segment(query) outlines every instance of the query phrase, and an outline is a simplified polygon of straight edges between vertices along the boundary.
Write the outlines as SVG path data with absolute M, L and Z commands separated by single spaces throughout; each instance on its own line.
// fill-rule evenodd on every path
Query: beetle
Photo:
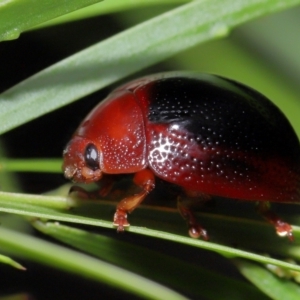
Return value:
M 113 222 L 119 232 L 129 225 L 127 214 L 133 211 L 155 187 L 155 177 L 180 186 L 183 191 L 177 202 L 180 213 L 188 224 L 190 236 L 208 239 L 207 231 L 199 225 L 187 202 L 205 201 L 213 196 L 217 196 L 258 203 L 258 210 L 275 228 L 278 235 L 293 239 L 292 227 L 269 210 L 270 202 L 299 203 L 300 148 L 299 141 L 290 123 L 280 110 L 267 98 L 253 89 L 235 81 L 218 76 L 198 73 L 171 72 L 147 76 L 130 82 L 114 90 L 107 98 L 94 108 L 82 122 L 63 152 L 63 169 L 65 177 L 76 182 L 86 183 L 97 182 L 116 174 L 134 173 L 133 182 L 140 188 L 139 192 L 120 201 L 116 209 Z M 109 189 L 111 179 L 105 184 L 104 191 Z

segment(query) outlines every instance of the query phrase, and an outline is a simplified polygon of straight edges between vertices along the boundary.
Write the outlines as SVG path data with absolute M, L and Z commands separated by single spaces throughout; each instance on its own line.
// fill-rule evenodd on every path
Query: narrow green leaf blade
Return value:
M 25 270 L 27 269 L 20 264 L 14 260 L 7 256 L 3 255 L 0 254 L 0 263 L 6 264 L 11 266 L 20 270 Z
M 235 260 L 235 264 L 242 274 L 250 281 L 268 296 L 275 300 L 295 300 L 299 299 L 300 293 L 300 286 L 297 284 L 289 280 L 277 277 L 269 271 L 261 266 L 251 262 L 244 260 L 239 259 Z
M 53 267 L 80 275 L 95 280 L 106 283 L 110 285 L 130 292 L 144 298 L 153 299 L 174 299 L 182 300 L 186 298 L 168 288 L 142 277 L 107 263 L 78 252 L 33 237 L 10 230 L 2 228 L 0 230 L 0 242 L 1 248 L 10 253 Z
M 32 225 L 45 234 L 49 235 L 71 246 L 86 252 L 94 256 L 151 279 L 154 279 L 159 282 L 180 291 L 187 291 L 196 298 L 201 297 L 208 299 L 219 299 L 219 294 L 226 294 L 227 298 L 240 300 L 246 292 L 248 299 L 265 299 L 265 297 L 250 285 L 243 282 L 215 272 L 200 267 L 194 264 L 185 262 L 186 256 L 180 259 L 140 246 L 83 230 L 51 222 L 44 223 L 37 221 Z M 211 282 L 217 282 L 221 283 L 218 289 L 211 289 Z
M 15 201 L 12 193 L 9 203 L 5 198 L 5 194 L 2 194 L 2 200 L 0 197 L 0 211 L 30 217 L 68 222 L 73 223 L 97 226 L 108 228 L 113 228 L 111 221 L 102 220 L 96 217 L 89 217 L 90 213 L 86 216 L 81 215 L 80 211 L 56 210 L 51 208 L 51 200 L 56 197 L 42 196 L 35 196 L 34 205 L 30 203 L 30 197 L 35 195 L 26 195 L 25 202 L 20 201 L 22 196 L 17 195 Z M 129 231 L 135 233 L 179 243 L 216 252 L 226 257 L 233 258 L 239 257 L 248 259 L 262 263 L 267 263 L 279 266 L 283 268 L 291 269 L 296 271 L 300 271 L 300 266 L 250 252 L 226 246 L 216 243 L 199 240 L 188 237 L 159 230 L 150 229 L 131 225 L 128 230 Z M 38 200 L 43 206 L 43 199 L 45 199 L 46 207 L 37 206 L 36 204 Z M 60 203 L 62 197 L 58 197 L 58 203 Z M 100 207 L 104 210 L 104 205 Z
M 11 159 L 1 158 L 0 161 L 0 176 L 2 172 L 32 172 L 61 173 L 62 171 L 62 159 Z
M 0 41 L 9 40 L 18 38 L 21 33 L 39 24 L 68 13 L 89 5 L 99 2 L 99 0 L 75 0 L 69 1 L 51 0 L 53 1 L 45 0 L 25 0 L 21 1 L 17 0 L 0 1 Z
M 71 102 L 102 88 L 126 76 L 162 60 L 199 43 L 226 35 L 234 27 L 254 18 L 299 4 L 300 0 L 286 0 L 283 4 L 282 0 L 254 0 L 250 1 L 238 0 L 211 0 L 207 1 L 194 1 L 125 31 L 113 37 L 86 49 L 50 67 L 24 81 L 0 95 L 0 103 L 1 107 L 0 116 L 0 134 L 17 126 Z
M 139 8 L 147 8 L 153 6 L 177 5 L 192 1 L 190 0 L 142 0 L 144 1 L 136 0 L 126 0 L 128 1 L 120 0 L 115 0 L 113 1 L 103 1 L 103 3 L 99 3 L 76 11 L 66 15 L 62 16 L 41 24 L 38 28 L 60 24 L 90 17 L 98 16 L 104 14 L 114 13 L 132 9 Z

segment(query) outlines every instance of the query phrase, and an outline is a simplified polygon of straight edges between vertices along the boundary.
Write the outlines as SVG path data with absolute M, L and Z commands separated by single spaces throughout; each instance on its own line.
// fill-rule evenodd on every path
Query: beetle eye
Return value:
M 99 169 L 99 165 L 98 152 L 95 145 L 91 144 L 88 144 L 86 148 L 84 157 L 85 159 L 86 166 L 93 170 L 94 171 L 98 169 Z

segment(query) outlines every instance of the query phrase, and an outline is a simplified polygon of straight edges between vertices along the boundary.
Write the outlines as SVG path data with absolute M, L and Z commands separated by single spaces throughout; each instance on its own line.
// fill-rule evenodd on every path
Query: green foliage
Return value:
M 98 0 L 77 0 L 65 2 L 59 1 L 38 0 L 40 1 L 28 0 L 23 1 L 14 0 L 0 2 L 0 41 L 7 40 L 17 39 L 21 33 L 39 24 L 74 11 L 86 6 L 99 2 Z

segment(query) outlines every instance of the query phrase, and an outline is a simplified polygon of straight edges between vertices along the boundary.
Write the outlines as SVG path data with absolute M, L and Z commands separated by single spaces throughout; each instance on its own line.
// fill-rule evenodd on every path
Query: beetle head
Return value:
M 64 176 L 68 179 L 70 179 L 76 182 L 89 183 L 94 182 L 100 180 L 103 174 L 100 167 L 101 153 L 95 144 L 88 139 L 80 136 L 75 136 L 67 145 L 63 152 L 63 164 L 62 168 L 64 172 Z

